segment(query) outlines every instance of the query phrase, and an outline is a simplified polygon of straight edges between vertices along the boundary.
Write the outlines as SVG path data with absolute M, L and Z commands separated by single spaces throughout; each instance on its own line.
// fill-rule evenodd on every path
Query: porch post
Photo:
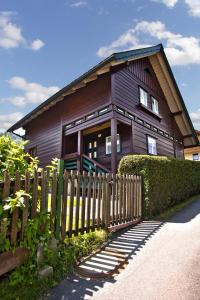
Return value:
M 81 171 L 82 165 L 82 161 L 83 145 L 83 137 L 82 132 L 80 129 L 78 132 L 78 140 L 77 147 L 77 151 L 79 155 L 79 160 L 77 162 L 77 167 L 78 171 Z
M 111 120 L 111 170 L 113 174 L 116 172 L 117 160 L 117 120 L 113 118 Z

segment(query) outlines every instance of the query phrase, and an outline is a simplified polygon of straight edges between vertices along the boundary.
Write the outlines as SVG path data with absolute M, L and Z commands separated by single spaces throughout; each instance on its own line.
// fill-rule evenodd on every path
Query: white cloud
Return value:
M 13 48 L 18 47 L 25 44 L 25 40 L 23 36 L 22 35 L 22 29 L 18 26 L 15 24 L 11 22 L 11 18 L 13 15 L 13 13 L 11 12 L 0 12 L 0 47 L 5 48 Z
M 200 17 L 200 0 L 184 0 L 185 4 L 188 6 L 189 10 L 190 11 L 188 11 L 190 15 L 196 17 Z M 167 7 L 172 8 L 179 2 L 181 1 L 179 0 L 152 0 L 150 1 L 162 3 L 166 5 Z
M 70 5 L 72 6 L 70 7 L 82 7 L 87 5 L 87 1 L 76 1 Z
M 0 100 L 4 102 L 9 102 L 19 107 L 23 107 L 29 104 L 39 104 L 54 94 L 59 90 L 59 87 L 55 86 L 46 87 L 41 85 L 37 83 L 30 82 L 30 83 L 26 81 L 23 77 L 16 76 L 11 78 L 11 79 L 7 81 L 11 88 L 17 89 L 23 92 L 23 94 L 19 96 L 4 98 Z
M 33 50 L 39 50 L 45 44 L 40 40 L 38 39 L 30 43 L 29 47 L 29 42 L 25 39 L 22 33 L 22 28 L 14 23 L 13 23 L 12 19 L 15 13 L 7 11 L 5 12 L 0 12 L 0 48 L 8 49 L 11 48 L 16 48 L 21 46 L 29 48 Z
M 194 125 L 194 127 L 196 127 L 200 128 L 200 109 L 199 109 L 195 112 L 190 113 L 190 116 L 192 121 Z
M 200 17 L 200 1 L 198 0 L 185 0 L 185 3 L 188 5 L 189 9 L 189 14 L 195 17 Z
M 30 47 L 30 48 L 35 51 L 38 51 L 39 50 L 45 45 L 43 41 L 39 39 L 34 40 L 31 44 Z
M 22 113 L 20 112 L 16 112 L 14 113 L 7 114 L 3 115 L 0 115 L 0 131 L 1 133 L 4 132 L 15 123 L 23 117 Z
M 158 2 L 165 4 L 167 7 L 172 8 L 177 4 L 178 0 L 153 0 L 151 1 Z
M 98 56 L 103 58 L 108 56 L 115 52 L 120 51 L 126 50 L 143 47 L 148 46 L 149 45 L 144 45 L 140 44 L 138 39 L 136 35 L 135 34 L 135 29 L 133 28 L 134 29 L 130 29 L 126 32 L 120 36 L 109 45 L 107 46 L 100 47 L 97 53 Z
M 169 60 L 172 65 L 200 64 L 200 41 L 198 38 L 191 36 L 186 37 L 176 33 L 171 32 L 166 29 L 165 24 L 159 21 L 151 22 L 145 21 L 141 21 L 136 24 L 136 26 L 130 29 L 109 45 L 101 47 L 97 52 L 97 55 L 101 57 L 105 57 L 116 51 L 125 50 L 136 48 L 145 47 L 149 45 L 149 43 L 144 43 L 140 41 L 146 37 L 151 40 L 151 45 L 160 42 L 165 43 L 165 51 Z

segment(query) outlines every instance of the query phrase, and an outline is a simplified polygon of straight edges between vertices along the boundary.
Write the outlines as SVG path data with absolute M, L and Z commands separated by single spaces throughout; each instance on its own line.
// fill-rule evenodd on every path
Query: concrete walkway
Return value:
M 121 233 L 115 240 L 122 243 L 128 251 L 128 265 L 117 275 L 114 278 L 94 280 L 90 279 L 84 279 L 77 276 L 73 276 L 65 280 L 57 287 L 52 290 L 48 298 L 53 300 L 80 299 L 109 300 L 113 299 L 120 300 L 152 300 L 156 299 L 161 300 L 200 300 L 200 199 L 199 199 L 165 223 L 153 222 L 144 222 Z

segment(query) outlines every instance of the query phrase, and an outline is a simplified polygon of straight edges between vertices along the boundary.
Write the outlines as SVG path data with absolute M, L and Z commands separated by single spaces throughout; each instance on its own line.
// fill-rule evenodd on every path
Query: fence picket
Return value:
M 56 203 L 57 187 L 57 172 L 58 171 L 54 170 L 52 175 L 51 184 L 51 206 L 50 221 L 50 225 L 51 231 L 54 231 L 55 229 L 55 223 L 56 207 Z
M 4 178 L 3 193 L 3 199 L 7 198 L 10 194 L 10 177 L 7 171 L 5 171 L 4 174 Z
M 31 218 L 35 218 L 37 214 L 37 210 L 38 194 L 38 173 L 36 169 L 35 168 L 34 173 L 33 186 L 32 195 L 32 199 L 31 214 Z
M 106 178 L 104 172 L 102 175 L 102 226 L 105 227 L 106 217 Z
M 123 183 L 122 185 L 123 181 L 123 177 L 121 175 L 119 178 L 119 223 L 122 223 L 122 210 L 123 206 L 122 208 L 123 203 L 122 200 L 123 194 L 122 190 L 123 192 Z
M 97 199 L 98 203 L 97 204 L 97 228 L 100 228 L 100 224 L 102 223 L 102 219 L 100 219 L 101 217 L 101 202 L 102 204 L 101 198 L 102 192 L 101 194 L 102 188 L 102 177 L 100 173 L 98 175 L 98 188 Z
M 97 184 L 97 180 L 96 173 L 94 173 L 93 176 L 93 189 L 92 204 L 92 230 L 96 229 L 95 228 L 95 224 L 96 210 L 96 204 L 97 198 L 96 200 L 97 196 L 96 194 Z
M 22 215 L 22 222 L 20 236 L 20 237 L 22 241 L 24 237 L 24 232 L 26 224 L 27 224 L 28 216 L 29 200 L 29 199 L 26 195 L 25 197 L 25 207 L 23 208 Z M 28 172 L 26 172 L 25 177 L 25 192 L 28 193 L 29 193 L 30 189 L 30 173 Z
M 91 210 L 91 189 L 92 177 L 90 172 L 88 175 L 88 180 L 87 195 L 87 227 L 86 231 L 89 232 L 90 228 L 90 224 Z
M 75 219 L 75 234 L 78 235 L 79 229 L 79 220 L 80 204 L 80 187 L 81 177 L 79 172 L 78 171 L 76 176 L 77 180 L 76 195 L 76 204 Z
M 116 179 L 114 174 L 112 174 L 111 177 L 111 182 L 112 184 L 111 189 L 112 201 L 111 199 L 112 203 L 111 201 L 112 205 L 112 225 L 114 225 L 115 219 L 115 205 L 116 201 L 115 203 L 116 199 Z
M 11 227 L 11 235 L 10 239 L 11 245 L 15 245 L 15 244 L 17 240 L 18 226 L 17 228 L 18 219 L 19 211 L 18 213 L 18 208 L 16 207 L 13 212 L 12 214 Z M 14 193 L 18 191 L 19 189 L 20 191 L 20 175 L 18 171 L 17 171 L 15 176 L 15 180 Z
M 61 226 L 61 234 L 62 240 L 64 240 L 66 235 L 66 224 L 67 220 L 66 219 L 67 215 L 68 193 L 68 173 L 65 169 L 64 176 L 64 185 L 63 194 L 62 205 L 62 209 Z
M 69 224 L 68 228 L 69 236 L 70 237 L 72 236 L 73 228 L 73 219 L 74 211 L 73 213 L 74 207 L 74 179 L 75 177 L 73 171 L 71 171 L 70 180 L 70 199 L 69 216 Z
M 106 212 L 105 214 L 106 218 L 105 223 L 106 229 L 109 225 L 110 221 L 110 195 L 111 194 L 110 191 L 110 174 L 106 174 Z
M 119 202 L 119 178 L 116 174 L 116 190 L 115 188 L 116 192 L 116 206 L 115 219 L 115 223 L 117 226 L 119 218 L 118 208 L 119 204 L 118 206 Z
M 82 202 L 81 217 L 81 232 L 84 233 L 85 229 L 85 213 L 86 197 L 86 174 L 84 170 L 82 177 Z
M 40 206 L 40 211 L 47 211 L 47 205 L 48 205 L 46 200 L 47 186 L 47 175 L 45 170 L 43 168 L 41 175 L 41 191 Z

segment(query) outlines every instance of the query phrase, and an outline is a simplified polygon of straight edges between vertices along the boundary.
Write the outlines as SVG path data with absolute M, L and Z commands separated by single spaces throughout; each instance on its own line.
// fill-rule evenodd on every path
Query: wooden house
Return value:
M 29 140 L 28 151 L 34 155 L 38 156 L 42 166 L 47 165 L 55 157 L 64 159 L 66 169 L 88 170 L 110 172 L 115 172 L 119 161 L 126 154 L 143 154 L 160 155 L 179 158 L 184 158 L 184 147 L 195 146 L 198 140 L 188 113 L 161 44 L 151 47 L 121 52 L 113 54 L 65 87 L 40 105 L 11 127 L 8 131 L 12 132 L 21 127 L 26 131 L 25 138 Z
M 199 143 L 196 147 L 185 148 L 184 153 L 185 159 L 190 160 L 196 161 L 200 161 L 200 131 L 198 130 L 196 130 L 196 133 L 198 137 Z

